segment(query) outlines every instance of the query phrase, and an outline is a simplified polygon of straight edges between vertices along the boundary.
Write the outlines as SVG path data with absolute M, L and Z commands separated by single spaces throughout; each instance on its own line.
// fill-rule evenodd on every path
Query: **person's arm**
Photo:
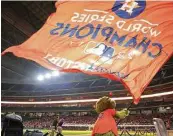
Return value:
M 127 116 L 128 116 L 130 112 L 128 111 L 130 110 L 124 109 L 120 111 L 116 111 L 115 109 L 108 109 L 107 111 L 114 117 L 116 118 L 123 119 Z
M 61 126 L 62 128 L 62 126 L 64 122 L 64 121 L 65 120 L 61 119 L 58 124 L 58 126 Z

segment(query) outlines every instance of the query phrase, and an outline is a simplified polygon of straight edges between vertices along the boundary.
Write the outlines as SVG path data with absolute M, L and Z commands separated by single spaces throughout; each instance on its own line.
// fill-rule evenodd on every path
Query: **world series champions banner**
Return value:
M 58 69 L 67 72 L 83 72 L 92 75 L 99 75 L 114 80 L 118 80 L 122 82 L 132 95 L 136 104 L 139 102 L 141 94 L 151 81 L 154 76 L 168 59 L 172 56 L 173 50 L 173 2 L 167 1 L 149 1 L 124 0 L 120 1 L 91 1 L 93 2 L 85 1 L 64 1 L 56 2 L 56 12 L 50 15 L 43 27 L 22 44 L 17 46 L 10 47 L 3 52 L 2 55 L 8 52 L 12 52 L 16 56 L 32 60 L 49 69 L 54 70 Z

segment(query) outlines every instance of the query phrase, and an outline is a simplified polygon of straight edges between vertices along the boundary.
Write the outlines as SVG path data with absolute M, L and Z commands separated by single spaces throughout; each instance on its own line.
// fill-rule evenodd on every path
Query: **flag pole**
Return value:
M 128 111 L 132 106 L 133 104 L 133 100 L 127 108 Z M 119 124 L 123 119 L 119 119 L 117 123 L 118 126 Z M 125 116 L 124 120 L 126 118 Z

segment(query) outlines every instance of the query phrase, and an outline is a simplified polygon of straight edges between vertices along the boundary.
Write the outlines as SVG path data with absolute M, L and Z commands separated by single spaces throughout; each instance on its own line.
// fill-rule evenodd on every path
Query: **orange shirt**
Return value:
M 116 110 L 114 109 L 108 109 L 104 111 L 105 112 L 100 113 L 98 118 L 95 124 L 93 129 L 92 136 L 97 133 L 98 134 L 103 134 L 108 132 L 111 131 L 117 136 L 118 134 L 117 125 L 115 121 L 115 118 L 114 118 L 116 114 Z

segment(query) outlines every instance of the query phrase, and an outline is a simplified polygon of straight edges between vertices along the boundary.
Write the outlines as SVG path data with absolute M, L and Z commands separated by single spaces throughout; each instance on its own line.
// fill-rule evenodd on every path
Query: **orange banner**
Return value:
M 11 52 L 17 56 L 32 60 L 47 68 L 54 70 L 57 69 L 69 72 L 82 72 L 93 75 L 94 74 L 99 75 L 114 80 L 120 80 L 130 92 L 134 98 L 134 103 L 138 103 L 142 93 L 154 76 L 166 61 L 172 56 L 173 50 L 173 2 L 167 2 L 147 1 L 124 0 L 120 1 L 104 1 L 96 2 L 68 1 L 56 2 L 56 12 L 49 17 L 43 27 L 24 43 L 20 45 L 11 47 L 6 50 L 2 53 Z

